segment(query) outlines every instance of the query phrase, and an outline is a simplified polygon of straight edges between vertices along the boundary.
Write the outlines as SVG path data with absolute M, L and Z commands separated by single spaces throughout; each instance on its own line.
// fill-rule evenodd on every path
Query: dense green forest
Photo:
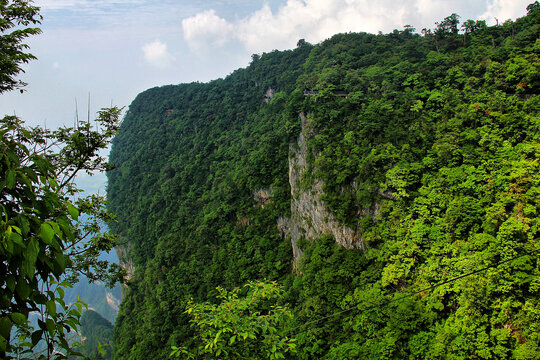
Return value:
M 419 35 L 411 26 L 383 35 L 360 33 L 339 34 L 315 46 L 300 40 L 296 49 L 253 55 L 250 65 L 216 81 L 150 88 L 135 98 L 113 143 L 110 160 L 117 168 L 108 172 L 108 207 L 118 218 L 110 228 L 121 235 L 123 262 L 133 269 L 114 328 L 115 359 L 167 358 L 173 346 L 197 347 L 199 341 L 185 308 L 193 302 L 215 301 L 218 285 L 229 290 L 254 280 L 274 280 L 283 286 L 283 298 L 294 316 L 280 333 L 296 338 L 296 353 L 286 356 L 303 359 L 540 359 L 540 265 L 538 251 L 540 201 L 540 6 L 537 1 L 527 7 L 527 16 L 489 28 L 483 21 L 460 21 L 454 13 Z M 354 245 L 343 247 L 327 232 L 311 238 L 306 230 L 315 220 L 309 216 L 296 223 L 301 235 L 295 244 L 303 255 L 293 261 L 292 235 L 277 224 L 294 223 L 296 207 L 307 195 L 316 197 L 322 187 L 319 204 L 300 204 L 328 210 L 322 222 L 337 222 L 354 234 Z M 294 158 L 305 157 L 305 172 L 295 165 Z M 290 179 L 295 172 L 301 174 L 298 183 Z
M 87 310 L 82 315 L 80 320 L 81 328 L 80 332 L 83 340 L 84 347 L 83 351 L 86 356 L 93 357 L 99 354 L 106 359 L 111 359 L 112 355 L 112 346 L 111 346 L 113 335 L 113 325 L 106 319 L 99 314 L 99 313 L 92 310 Z

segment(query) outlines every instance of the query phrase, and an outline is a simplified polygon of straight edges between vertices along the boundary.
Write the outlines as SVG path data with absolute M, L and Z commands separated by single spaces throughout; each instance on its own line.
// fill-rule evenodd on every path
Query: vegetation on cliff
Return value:
M 282 301 L 290 304 L 297 339 L 296 354 L 286 354 L 297 358 L 441 359 L 504 358 L 533 359 L 540 357 L 540 284 L 538 255 L 540 179 L 540 91 L 540 6 L 537 1 L 528 7 L 528 16 L 490 28 L 480 21 L 465 21 L 459 33 L 459 17 L 453 14 L 419 36 L 411 27 L 385 35 L 339 34 L 315 46 L 300 41 L 297 49 L 254 56 L 250 65 L 220 80 L 151 89 L 139 95 L 130 107 L 109 158 L 118 167 L 109 173 L 108 199 L 119 220 L 112 230 L 122 234 L 136 270 L 124 298 L 115 330 L 116 358 L 167 358 L 172 345 L 195 349 L 198 341 L 186 310 L 191 299 L 196 302 L 214 301 L 217 287 L 233 288 L 254 280 L 276 280 L 286 289 Z M 315 181 L 323 181 L 323 201 L 336 219 L 356 232 L 364 250 L 349 250 L 337 245 L 331 236 L 298 241 L 303 254 L 293 273 L 291 243 L 278 231 L 277 221 L 290 215 L 289 146 L 294 146 L 302 125 L 298 115 L 303 112 L 308 118 L 307 163 L 301 188 L 309 192 Z

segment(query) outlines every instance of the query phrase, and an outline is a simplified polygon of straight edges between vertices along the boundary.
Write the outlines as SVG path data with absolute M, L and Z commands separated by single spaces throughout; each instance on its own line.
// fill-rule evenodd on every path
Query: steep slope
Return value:
M 308 113 L 311 136 L 306 143 L 313 156 L 302 186 L 308 191 L 323 187 L 322 199 L 338 220 L 360 234 L 365 252 L 347 251 L 337 246 L 331 237 L 312 242 L 299 241 L 303 254 L 300 266 L 302 273 L 291 290 L 291 302 L 298 300 L 299 325 L 342 311 L 346 313 L 310 327 L 298 336 L 304 358 L 435 358 L 534 358 L 538 356 L 539 322 L 532 314 L 538 314 L 538 268 L 539 154 L 539 11 L 531 10 L 529 17 L 497 27 L 480 28 L 465 36 L 449 32 L 399 42 L 407 33 L 389 34 L 385 41 L 377 38 L 363 42 L 355 35 L 336 36 L 313 50 L 306 64 L 307 80 L 318 74 L 333 74 L 330 81 L 319 75 L 313 87 L 321 89 L 317 96 L 307 97 L 302 110 Z M 491 265 L 485 272 L 404 298 L 420 290 Z M 386 51 L 384 56 L 367 63 L 366 58 L 382 46 Z M 322 89 L 346 89 L 350 95 L 346 98 L 338 97 Z M 363 49 L 367 55 L 346 56 L 352 49 Z M 510 260 L 530 251 L 534 254 Z
M 84 351 L 85 355 L 92 357 L 96 357 L 99 352 L 98 348 L 101 344 L 101 349 L 105 352 L 102 356 L 106 359 L 111 359 L 113 351 L 112 350 L 113 325 L 98 313 L 92 310 L 86 310 L 81 317 L 81 330 L 82 342 L 85 346 Z
M 166 357 L 171 343 L 190 341 L 191 334 L 184 311 L 186 302 L 192 297 L 198 300 L 214 297 L 216 285 L 235 286 L 252 279 L 263 278 L 280 279 L 290 274 L 290 242 L 280 237 L 276 227 L 277 218 L 288 212 L 290 194 L 287 177 L 289 133 L 281 112 L 287 106 L 284 93 L 290 93 L 311 46 L 307 44 L 292 51 L 266 54 L 260 58 L 255 56 L 249 68 L 236 71 L 225 79 L 203 84 L 196 83 L 152 89 L 140 94 L 131 106 L 113 146 L 110 160 L 119 167 L 109 174 L 108 198 L 112 209 L 118 216 L 117 229 L 129 243 L 129 261 L 135 270 L 131 284 L 126 292 L 117 322 L 116 352 L 125 356 L 129 353 L 138 358 Z M 272 199 L 266 204 L 259 203 L 253 194 L 262 189 L 272 191 Z
M 316 46 L 304 44 L 295 50 L 254 56 L 251 65 L 221 80 L 151 89 L 139 95 L 130 108 L 109 158 L 119 167 L 109 173 L 108 196 L 111 210 L 119 217 L 114 229 L 122 234 L 124 259 L 134 270 L 115 328 L 116 358 L 166 358 L 171 345 L 191 345 L 195 340 L 184 310 L 189 298 L 199 301 L 214 298 L 216 286 L 233 287 L 258 278 L 276 279 L 287 288 L 287 301 L 295 308 L 297 326 L 343 311 L 342 315 L 302 328 L 297 336 L 300 358 L 440 359 L 501 358 L 535 359 L 540 353 L 538 230 L 540 206 L 539 60 L 540 6 L 535 2 L 526 17 L 494 27 L 471 21 L 465 23 L 465 34 L 458 34 L 457 16 L 451 15 L 422 37 L 409 28 L 386 35 L 340 34 Z M 482 268 L 486 271 L 424 291 L 417 291 Z

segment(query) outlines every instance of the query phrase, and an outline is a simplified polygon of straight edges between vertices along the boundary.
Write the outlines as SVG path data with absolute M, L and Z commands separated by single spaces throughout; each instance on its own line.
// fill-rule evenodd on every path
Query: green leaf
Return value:
M 65 255 L 60 252 L 58 253 L 57 253 L 54 260 L 56 265 L 57 265 L 57 270 L 61 272 L 64 272 L 66 265 L 66 259 Z
M 48 301 L 47 295 L 46 297 L 43 293 L 38 293 L 33 296 L 33 300 L 38 304 L 43 305 L 45 305 L 46 301 Z
M 68 219 L 68 217 L 62 217 L 57 219 L 57 222 L 61 230 L 61 232 L 65 234 L 67 239 L 73 240 L 74 238 L 74 230 L 76 230 Z
M 71 309 L 68 313 L 69 315 L 74 317 L 76 318 L 80 318 L 81 314 L 81 312 L 79 310 L 75 309 Z
M 19 223 L 21 227 L 23 235 L 27 235 L 30 230 L 30 225 L 29 221 L 26 216 L 20 216 L 19 219 Z
M 60 336 L 59 342 L 60 340 L 60 344 L 64 349 L 68 349 L 69 348 L 69 344 L 66 340 L 65 338 L 61 337 Z M 68 331 L 69 333 L 69 330 Z
M 14 254 L 14 243 L 11 241 L 2 241 L 2 244 L 6 250 L 9 254 Z M 9 226 L 6 232 L 6 237 L 10 238 L 12 233 L 10 228 Z
M 8 338 L 9 338 L 11 332 L 12 324 L 11 320 L 7 317 L 6 316 L 2 316 L 0 319 L 0 336 L 2 336 L 7 339 Z
M 41 339 L 42 339 L 43 331 L 44 330 L 36 330 L 38 331 L 34 331 L 31 336 L 32 345 L 35 346 L 36 346 Z
M 12 169 L 6 171 L 6 184 L 9 189 L 13 189 L 15 188 L 16 180 L 16 174 L 15 170 L 10 170 Z
M 60 300 L 61 299 L 63 299 L 65 295 L 64 289 L 60 287 L 59 287 L 55 290 L 58 292 Z
M 39 251 L 39 246 L 37 241 L 35 238 L 31 238 L 28 242 L 24 253 L 24 257 L 22 266 L 24 271 L 29 278 L 33 278 L 35 269 L 35 266 Z
M 56 315 L 56 302 L 53 300 L 49 300 L 48 302 L 47 300 L 46 307 L 47 311 L 51 317 L 55 317 Z
M 23 278 L 20 278 L 16 286 L 16 292 L 22 300 L 26 300 L 30 294 L 31 293 L 31 289 Z
M 9 240 L 13 242 L 23 249 L 25 248 L 25 245 L 23 241 L 22 236 L 15 232 L 12 232 L 9 237 Z
M 26 318 L 23 314 L 19 313 L 12 313 L 10 316 L 14 324 L 18 325 L 22 325 L 26 323 L 27 319 Z
M 4 352 L 7 351 L 8 342 L 7 341 L 3 336 L 0 336 L 0 352 Z
M 105 356 L 106 354 L 106 352 L 102 344 L 98 341 L 98 346 L 97 348 L 98 352 L 102 355 L 100 356 Z
M 68 202 L 67 204 L 67 208 L 70 215 L 73 220 L 78 220 L 79 214 L 79 212 L 77 208 L 72 204 Z
M 47 179 L 49 184 L 53 189 L 57 189 L 59 187 L 58 184 L 55 179 L 51 178 L 49 178 Z
M 50 335 L 50 336 L 54 336 L 55 331 L 56 327 L 55 328 L 55 323 L 52 319 L 48 318 L 46 320 L 46 326 L 48 331 Z
M 47 245 L 52 245 L 52 240 L 54 236 L 55 233 L 52 227 L 47 223 L 42 223 L 41 226 L 39 236 Z
M 12 292 L 15 290 L 16 282 L 15 276 L 11 275 L 6 278 L 6 284 L 8 289 Z
M 46 173 L 48 169 L 50 166 L 50 164 L 42 158 L 40 157 L 35 157 L 34 159 L 34 163 L 38 168 L 41 173 Z

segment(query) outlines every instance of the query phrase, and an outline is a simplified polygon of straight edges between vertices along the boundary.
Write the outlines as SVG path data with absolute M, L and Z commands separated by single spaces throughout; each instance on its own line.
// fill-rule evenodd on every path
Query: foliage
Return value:
M 80 320 L 81 326 L 81 334 L 84 339 L 83 343 L 84 345 L 83 353 L 89 357 L 96 356 L 101 356 L 106 359 L 112 359 L 112 348 L 113 326 L 109 321 L 104 318 L 98 313 L 91 310 L 87 310 L 82 315 Z
M 216 286 L 233 288 L 257 279 L 277 280 L 290 276 L 290 242 L 277 233 L 275 225 L 278 218 L 289 211 L 289 194 L 287 171 L 290 130 L 284 122 L 296 126 L 297 112 L 292 119 L 285 118 L 279 112 L 290 107 L 284 96 L 291 91 L 311 46 L 306 44 L 292 51 L 268 53 L 256 58 L 248 69 L 237 70 L 227 78 L 204 84 L 197 83 L 151 89 L 139 95 L 132 104 L 113 143 L 110 160 L 118 168 L 107 173 L 109 180 L 107 194 L 110 210 L 117 215 L 118 222 L 111 225 L 111 231 L 122 234 L 132 264 L 138 268 L 125 294 L 115 329 L 115 357 L 166 358 L 168 345 L 181 343 L 189 347 L 193 337 L 193 329 L 188 326 L 189 317 L 184 312 L 190 298 L 199 303 L 216 297 Z M 271 195 L 265 203 L 255 196 L 261 189 Z M 269 88 L 274 89 L 274 96 L 265 103 L 265 94 Z M 133 322 L 142 324 L 134 328 Z
M 217 287 L 219 304 L 205 303 L 196 304 L 192 301 L 188 302 L 187 314 L 191 315 L 190 323 L 196 328 L 198 343 L 196 350 L 190 351 L 183 347 L 173 347 L 172 356 L 194 359 L 209 353 L 213 358 L 228 359 L 278 359 L 285 358 L 285 354 L 295 352 L 294 339 L 283 336 L 282 330 L 293 315 L 287 307 L 276 304 L 282 297 L 283 290 L 274 282 L 252 282 L 245 285 L 248 293 L 243 296 L 239 296 L 240 288 L 230 291 Z
M 509 358 L 532 359 L 539 358 L 538 256 L 523 256 L 482 273 L 400 301 L 339 313 L 375 299 L 397 297 L 538 247 L 539 227 L 539 121 L 540 13 L 537 2 L 528 6 L 528 16 L 489 28 L 484 22 L 468 20 L 461 27 L 456 13 L 417 35 L 410 26 L 385 35 L 339 34 L 315 46 L 303 43 L 295 50 L 253 56 L 251 65 L 217 81 L 156 88 L 140 94 L 131 106 L 113 145 L 111 160 L 118 167 L 109 173 L 109 206 L 119 217 L 114 229 L 130 244 L 124 247 L 135 270 L 122 304 L 115 332 L 117 358 L 165 358 L 168 346 L 181 343 L 186 351 L 197 348 L 197 334 L 184 310 L 191 297 L 196 304 L 214 299 L 216 285 L 233 288 L 251 280 L 267 278 L 284 284 L 284 297 L 295 314 L 293 328 L 331 316 L 297 335 L 297 353 L 290 357 L 338 359 L 434 359 Z M 339 247 L 331 236 L 298 241 L 303 253 L 295 273 L 291 266 L 290 240 L 279 230 L 291 224 L 291 190 L 288 177 L 289 145 L 294 147 L 302 127 L 298 114 L 305 113 L 310 127 L 305 158 L 307 170 L 302 179 L 302 191 L 316 191 L 313 184 L 322 184 L 324 204 L 336 220 L 353 230 L 365 249 L 349 250 Z M 274 92 L 273 98 L 264 97 L 270 87 Z
M 94 196 L 71 200 L 78 192 L 72 181 L 78 171 L 83 170 L 90 172 L 108 167 L 99 153 L 116 131 L 120 109 L 113 108 L 101 111 L 96 122 L 104 130 L 98 131 L 90 129 L 90 123 L 82 122 L 78 128 L 61 128 L 54 131 L 37 128 L 26 129 L 21 120 L 12 116 L 5 116 L 0 123 L 1 141 L 0 145 L 2 174 L 0 184 L 2 243 L 0 250 L 1 263 L 1 313 L 2 331 L 0 341 L 0 351 L 16 353 L 20 356 L 31 351 L 42 337 L 47 341 L 48 347 L 47 353 L 50 357 L 57 346 L 69 351 L 64 330 L 75 330 L 81 310 L 71 310 L 63 301 L 65 281 L 55 288 L 51 288 L 63 275 L 83 273 L 95 279 L 108 279 L 114 281 L 124 275 L 116 266 L 111 266 L 97 259 L 100 252 L 110 250 L 115 242 L 115 236 L 101 233 L 98 224 L 111 218 L 103 206 L 103 197 Z M 39 312 L 45 318 L 38 322 L 39 328 L 30 333 L 28 322 L 29 314 L 34 311 Z M 31 336 L 31 342 L 21 342 L 20 338 L 10 338 L 11 330 L 16 327 L 26 330 L 21 334 Z M 90 221 L 81 223 L 79 217 L 86 213 Z
M 108 279 L 111 283 L 124 276 L 118 267 L 98 260 L 99 253 L 114 246 L 116 236 L 100 232 L 100 224 L 113 219 L 104 207 L 104 197 L 94 196 L 74 200 L 79 191 L 72 183 L 78 172 L 104 171 L 110 168 L 99 152 L 106 147 L 118 128 L 119 108 L 101 110 L 95 126 L 101 126 L 102 130 L 93 130 L 90 121 L 80 123 L 75 128 L 65 127 L 54 131 L 38 128 L 26 128 L 21 120 L 14 116 L 6 116 L 0 120 L 0 216 L 1 241 L 0 252 L 0 358 L 63 358 L 79 354 L 75 349 L 77 343 L 69 344 L 69 332 L 75 333 L 84 303 L 77 301 L 70 305 L 64 301 L 64 289 L 72 285 L 65 279 L 77 278 L 81 272 L 93 279 Z M 29 0 L 0 1 L 0 57 L 0 93 L 22 87 L 24 83 L 14 78 L 22 71 L 21 65 L 36 57 L 25 52 L 28 46 L 22 42 L 26 37 L 40 33 L 39 29 L 26 26 L 39 24 L 41 20 L 37 7 L 31 5 Z M 43 350 L 38 352 L 42 342 L 46 343 Z
M 114 305 L 120 302 L 121 296 L 121 283 L 117 284 L 112 288 L 107 287 L 106 284 L 100 281 L 94 282 L 89 282 L 85 277 L 81 277 L 79 281 L 73 285 L 72 289 L 66 289 L 64 301 L 71 303 L 75 302 L 78 296 L 93 310 L 112 323 L 114 323 L 118 310 Z M 103 253 L 100 257 L 100 259 L 104 260 Z M 110 262 L 113 260 L 107 260 Z
M 32 35 L 40 34 L 41 30 L 35 27 L 26 27 L 30 25 L 39 25 L 42 19 L 38 7 L 32 6 L 32 1 L 24 0 L 2 0 L 0 3 L 0 34 L 0 57 L 2 60 L 0 63 L 0 93 L 23 87 L 25 83 L 14 78 L 21 72 L 24 72 L 21 65 L 35 59 L 33 55 L 25 52 L 29 46 L 23 43 L 24 39 Z

